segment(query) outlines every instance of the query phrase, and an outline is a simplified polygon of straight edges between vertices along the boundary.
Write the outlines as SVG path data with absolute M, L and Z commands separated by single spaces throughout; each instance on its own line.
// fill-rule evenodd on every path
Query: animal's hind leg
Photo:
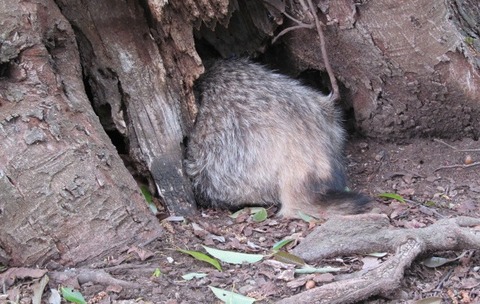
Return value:
M 281 208 L 277 215 L 289 218 L 299 218 L 299 211 L 304 213 L 316 216 L 321 216 L 321 210 L 320 206 L 314 204 L 314 198 L 315 194 L 309 191 L 305 184 L 305 179 L 299 178 L 294 180 L 290 179 L 288 183 L 283 183 L 279 188 L 279 196 L 281 204 Z
M 297 163 L 297 169 L 285 171 L 283 176 L 279 185 L 279 197 L 281 205 L 282 205 L 278 215 L 291 218 L 299 218 L 299 211 L 305 214 L 314 216 L 320 218 L 324 218 L 326 215 L 328 204 L 329 203 L 324 201 L 324 197 L 328 193 L 329 187 L 327 182 L 325 182 L 328 172 L 327 170 L 321 171 L 323 174 L 318 174 L 318 171 L 314 171 L 306 169 L 301 171 L 302 166 Z

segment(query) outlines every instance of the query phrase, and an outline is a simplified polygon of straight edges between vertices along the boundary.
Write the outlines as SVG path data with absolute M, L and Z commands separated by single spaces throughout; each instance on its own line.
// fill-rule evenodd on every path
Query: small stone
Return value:
M 310 280 L 306 282 L 305 287 L 308 290 L 313 288 L 317 286 L 316 285 L 315 281 L 311 280 Z
M 471 155 L 466 155 L 464 162 L 466 165 L 472 164 L 473 163 L 473 159 Z
M 364 142 L 360 142 L 362 143 L 359 143 L 359 147 L 362 149 L 367 149 L 368 147 L 368 143 Z

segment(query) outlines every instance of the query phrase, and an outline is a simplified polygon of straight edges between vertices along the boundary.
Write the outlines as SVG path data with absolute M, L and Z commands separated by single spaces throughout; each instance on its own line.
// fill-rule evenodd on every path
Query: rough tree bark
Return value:
M 194 35 L 209 42 L 221 55 L 262 53 L 279 25 L 288 23 L 282 13 L 286 11 L 298 18 L 303 14 L 281 1 L 265 0 L 260 3 L 245 0 L 175 1 L 100 1 L 58 0 L 4 1 L 0 2 L 1 25 L 0 72 L 1 123 L 0 180 L 0 228 L 10 233 L 0 235 L 0 258 L 18 264 L 44 264 L 49 260 L 56 260 L 63 264 L 76 264 L 90 259 L 120 245 L 134 242 L 134 237 L 145 241 L 149 232 L 158 233 L 158 225 L 145 211 L 143 198 L 99 124 L 90 107 L 87 92 L 101 116 L 105 129 L 122 135 L 137 171 L 146 175 L 151 172 L 158 191 L 171 212 L 189 214 L 194 207 L 190 186 L 182 170 L 183 144 L 196 112 L 192 90 L 193 82 L 204 69 L 195 49 Z M 478 137 L 480 110 L 479 100 L 478 25 L 479 8 L 473 0 L 458 1 L 413 0 L 406 3 L 392 0 L 366 1 L 322 1 L 318 2 L 325 21 L 332 24 L 326 30 L 327 45 L 334 70 L 346 89 L 342 97 L 353 105 L 359 125 L 367 135 L 392 139 L 419 135 L 468 136 Z M 296 73 L 309 69 L 324 70 L 315 31 L 303 29 L 290 32 L 266 54 L 266 58 L 275 58 Z M 80 50 L 77 54 L 75 38 Z M 80 71 L 80 55 L 83 75 Z
M 145 201 L 132 177 L 126 169 L 100 124 L 85 93 L 74 34 L 69 23 L 62 15 L 53 1 L 0 1 L 0 72 L 0 232 L 0 262 L 5 265 L 78 265 L 117 251 L 126 245 L 136 244 L 140 245 L 160 235 L 161 230 L 156 219 L 147 209 Z
M 104 124 L 108 130 L 117 132 L 123 136 L 127 144 L 129 155 L 133 160 L 140 175 L 152 175 L 161 198 L 171 213 L 186 215 L 196 211 L 190 184 L 182 169 L 183 145 L 184 138 L 192 124 L 196 109 L 192 92 L 193 82 L 203 71 L 203 67 L 194 47 L 192 27 L 194 23 L 202 20 L 206 23 L 213 19 L 222 20 L 228 13 L 228 1 L 219 1 L 205 2 L 198 6 L 195 2 L 171 1 L 167 4 L 161 1 L 150 1 L 143 6 L 139 1 L 118 2 L 105 0 L 98 1 L 58 0 L 59 7 L 73 26 L 80 50 L 84 75 L 97 112 L 104 114 Z
M 365 135 L 385 139 L 396 139 L 417 136 L 433 136 L 453 138 L 469 137 L 478 138 L 480 134 L 480 62 L 478 55 L 480 48 L 480 29 L 478 23 L 480 12 L 478 1 L 456 1 L 414 0 L 406 2 L 389 0 L 371 1 L 334 1 L 324 0 L 319 5 L 327 22 L 331 24 L 326 31 L 327 48 L 335 74 L 347 88 L 342 98 L 353 105 L 358 125 Z M 318 46 L 310 43 L 316 39 L 314 30 L 297 30 L 290 33 L 283 38 L 283 61 L 298 71 L 309 69 L 324 70 Z

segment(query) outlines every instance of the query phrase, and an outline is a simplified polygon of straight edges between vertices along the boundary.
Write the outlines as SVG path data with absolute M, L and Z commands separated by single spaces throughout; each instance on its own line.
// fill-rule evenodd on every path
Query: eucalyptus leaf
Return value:
M 301 211 L 298 211 L 297 213 L 300 218 L 301 219 L 306 222 L 308 223 L 316 221 L 317 220 L 313 217 Z
M 212 256 L 224 262 L 232 264 L 255 263 L 263 259 L 265 256 L 258 254 L 251 254 L 241 253 L 230 251 L 221 250 L 205 246 L 203 246 L 208 253 Z
M 279 250 L 285 246 L 286 245 L 293 241 L 293 239 L 286 239 L 282 240 L 278 242 L 273 245 L 272 250 L 276 250 L 275 251 Z
M 279 251 L 273 254 L 275 260 L 279 261 L 283 263 L 296 265 L 299 266 L 303 266 L 306 264 L 304 260 L 301 258 L 297 256 L 284 251 Z
M 376 258 L 381 258 L 387 255 L 389 253 L 385 252 L 375 252 L 367 254 L 367 256 L 378 257 Z
M 265 210 L 265 208 L 263 207 L 248 207 L 249 211 L 250 209 L 250 214 L 255 214 L 263 210 Z
M 393 199 L 398 201 L 402 203 L 405 203 L 405 199 L 402 196 L 395 193 L 381 193 L 377 195 L 377 196 L 381 198 Z
M 78 291 L 74 291 L 73 288 L 67 287 L 61 287 L 60 290 L 62 296 L 66 301 L 79 304 L 85 304 L 87 303 L 84 298 L 82 294 Z
M 151 204 L 153 201 L 153 197 L 149 190 L 148 186 L 144 185 L 141 185 L 140 188 L 141 191 L 144 196 L 145 199 L 148 204 Z
M 191 272 L 193 273 L 189 273 L 182 276 L 182 279 L 189 281 L 193 279 L 199 279 L 207 276 L 207 274 L 205 273 L 199 273 Z
M 253 217 L 253 221 L 257 222 L 261 222 L 267 219 L 268 215 L 266 210 L 265 208 L 261 208 L 258 212 L 254 213 L 252 219 Z
M 230 215 L 228 216 L 231 218 L 235 219 L 240 215 L 244 213 L 246 213 L 248 208 L 244 208 L 242 209 L 241 209 L 237 211 Z
M 158 209 L 157 208 L 153 202 L 153 197 L 148 188 L 149 187 L 145 185 L 141 185 L 140 188 L 141 191 L 144 197 L 149 208 L 152 212 L 153 214 L 157 214 L 158 213 Z
M 206 262 L 210 264 L 220 271 L 222 271 L 222 269 L 220 263 L 215 259 L 210 257 L 203 253 L 197 251 L 193 251 L 189 250 L 178 249 L 178 251 L 183 253 L 191 255 L 193 257 L 198 260 Z
M 465 252 L 459 256 L 455 258 L 449 258 L 451 259 L 439 257 L 433 257 L 427 258 L 422 262 L 426 267 L 433 268 L 441 266 L 447 263 L 455 261 L 460 259 L 467 253 Z
M 256 299 L 244 296 L 244 295 L 239 294 L 229 291 L 211 286 L 207 286 L 210 288 L 217 298 L 226 303 L 231 304 L 250 304 L 255 303 Z

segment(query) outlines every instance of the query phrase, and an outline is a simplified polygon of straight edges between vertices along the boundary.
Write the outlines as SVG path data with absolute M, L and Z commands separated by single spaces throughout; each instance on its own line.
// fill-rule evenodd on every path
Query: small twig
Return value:
M 454 150 L 458 150 L 457 148 L 439 139 L 434 138 L 433 140 L 436 142 L 443 144 L 449 147 Z
M 473 167 L 479 165 L 480 165 L 480 162 L 474 162 L 476 163 L 466 164 L 461 164 L 445 166 L 442 166 L 434 170 L 434 172 L 436 172 L 440 170 L 446 169 L 457 168 L 468 168 Z
M 289 14 L 285 11 L 283 13 L 286 17 L 295 22 L 299 25 L 304 25 L 310 27 L 308 28 L 312 28 L 315 27 L 311 24 L 307 24 L 297 19 L 291 15 Z
M 434 141 L 445 145 L 449 147 L 455 151 L 456 152 L 480 152 L 480 149 L 459 149 L 454 146 L 451 145 L 439 139 L 433 139 Z
M 446 217 L 434 209 L 424 205 L 424 204 L 416 202 L 412 200 L 406 199 L 404 199 L 405 201 L 406 202 L 420 208 L 421 207 L 426 209 L 430 211 L 439 218 L 444 218 Z
M 305 12 L 309 11 L 309 7 L 305 2 L 304 0 L 299 0 L 300 5 L 302 8 L 303 12 Z
M 282 13 L 289 19 L 296 23 L 298 25 L 289 27 L 283 30 L 277 35 L 272 39 L 272 44 L 276 42 L 280 37 L 293 30 L 303 28 L 311 29 L 315 26 L 311 24 L 309 24 L 303 23 L 303 22 L 297 19 L 291 15 L 289 14 L 284 10 Z
M 457 150 L 455 151 L 457 152 L 480 152 L 480 149 L 459 149 Z
M 293 30 L 303 28 L 311 29 L 315 27 L 317 31 L 320 41 L 321 54 L 324 62 L 325 68 L 329 77 L 330 82 L 332 89 L 331 93 L 329 97 L 330 101 L 333 102 L 337 101 L 339 98 L 339 91 L 338 84 L 329 61 L 328 56 L 326 49 L 325 40 L 322 27 L 323 23 L 318 19 L 317 12 L 311 0 L 307 0 L 307 2 L 300 0 L 300 3 L 304 11 L 305 12 L 309 12 L 314 20 L 314 24 L 308 24 L 301 21 L 290 15 L 285 11 L 281 12 L 288 18 L 298 24 L 297 25 L 289 27 L 283 30 L 271 40 L 274 44 L 280 37 Z
M 272 39 L 272 43 L 275 43 L 277 40 L 279 38 L 285 34 L 293 30 L 302 28 L 306 28 L 310 29 L 314 27 L 311 25 L 304 24 L 300 24 L 298 25 L 289 27 L 283 30 L 276 36 Z
M 436 286 L 434 290 L 435 291 L 441 291 L 442 288 L 446 281 L 448 281 L 448 280 L 453 272 L 453 269 L 450 269 L 440 280 L 438 284 Z

